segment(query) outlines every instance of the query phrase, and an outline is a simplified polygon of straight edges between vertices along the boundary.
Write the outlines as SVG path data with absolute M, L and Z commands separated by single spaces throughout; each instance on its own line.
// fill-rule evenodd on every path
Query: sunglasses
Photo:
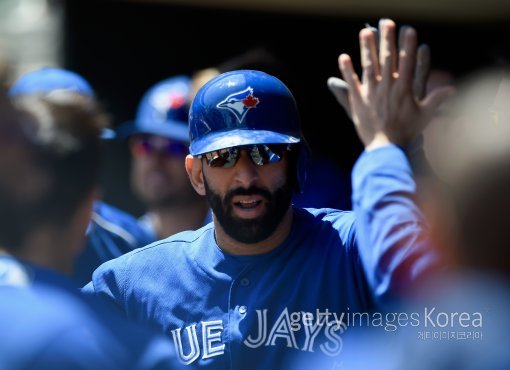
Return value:
M 275 145 L 257 144 L 259 145 L 240 146 L 222 149 L 202 154 L 197 157 L 200 159 L 205 158 L 209 167 L 215 167 L 230 168 L 234 166 L 238 160 L 242 150 L 246 150 L 253 163 L 259 166 L 271 163 L 275 163 L 281 161 L 282 158 L 285 151 L 291 151 L 291 145 Z
M 187 145 L 183 143 L 159 136 L 141 136 L 131 138 L 130 146 L 131 152 L 134 157 L 145 157 L 156 153 L 171 157 L 184 157 L 189 153 Z

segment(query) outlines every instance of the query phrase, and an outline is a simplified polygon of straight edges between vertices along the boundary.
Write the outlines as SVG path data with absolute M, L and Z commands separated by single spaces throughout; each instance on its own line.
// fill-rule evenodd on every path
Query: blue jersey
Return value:
M 399 290 L 401 284 L 412 283 L 415 251 L 412 246 L 403 254 L 395 247 L 399 240 L 388 238 L 375 248 L 358 245 L 359 231 L 367 232 L 360 222 L 372 222 L 367 216 L 355 221 L 355 213 L 328 209 L 294 209 L 292 228 L 286 241 L 268 254 L 245 256 L 235 256 L 224 253 L 216 243 L 212 223 L 194 232 L 181 233 L 138 250 L 104 264 L 94 273 L 92 282 L 83 289 L 86 293 L 99 295 L 117 304 L 131 320 L 151 323 L 171 337 L 182 362 L 191 366 L 218 369 L 285 369 L 293 357 L 306 353 L 331 358 L 338 356 L 342 349 L 342 336 L 352 315 L 377 309 L 374 304 L 387 304 Z M 364 169 L 374 165 L 362 157 L 354 174 L 354 183 L 361 187 L 366 197 L 371 198 L 371 181 L 366 182 Z M 406 238 L 421 231 L 420 225 L 414 224 L 402 231 L 398 238 Z M 379 220 L 385 229 L 391 220 Z M 361 195 L 359 187 L 354 194 Z
M 69 369 L 73 368 L 88 369 L 128 369 L 139 370 L 174 369 L 176 364 L 173 347 L 170 341 L 156 332 L 140 325 L 128 322 L 111 307 L 93 297 L 84 297 L 72 282 L 59 274 L 49 270 L 23 263 L 11 257 L 3 256 L 0 260 L 0 328 L 0 369 Z
M 87 230 L 86 239 L 86 245 L 84 249 L 76 259 L 73 278 L 79 286 L 83 286 L 91 280 L 93 271 L 104 262 L 122 255 L 135 249 L 149 244 L 157 239 L 152 235 L 139 226 L 136 218 L 125 212 L 98 200 L 94 205 L 91 221 Z
M 126 351 L 116 339 L 98 323 L 93 313 L 75 297 L 49 285 L 32 285 L 32 271 L 10 257 L 2 256 L 0 262 L 0 368 L 9 370 L 26 369 L 116 369 L 129 365 Z

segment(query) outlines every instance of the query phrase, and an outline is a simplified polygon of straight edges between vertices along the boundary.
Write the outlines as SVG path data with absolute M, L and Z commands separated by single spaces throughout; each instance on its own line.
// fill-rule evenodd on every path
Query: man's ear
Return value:
M 206 195 L 203 174 L 202 169 L 203 169 L 201 160 L 197 157 L 193 157 L 192 155 L 187 155 L 185 161 L 185 167 L 192 185 L 198 194 L 204 196 Z

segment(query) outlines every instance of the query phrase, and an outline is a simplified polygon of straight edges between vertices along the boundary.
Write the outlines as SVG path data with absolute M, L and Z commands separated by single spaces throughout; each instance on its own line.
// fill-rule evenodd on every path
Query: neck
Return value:
M 59 271 L 63 273 L 68 274 L 72 272 L 73 264 L 73 254 L 66 255 L 68 249 L 61 247 L 71 242 L 62 233 L 55 231 L 42 230 L 32 233 L 27 239 L 16 255 L 18 257 L 32 264 L 50 269 Z
M 223 229 L 215 217 L 214 216 L 214 221 L 216 242 L 224 252 L 234 255 L 252 255 L 268 253 L 275 249 L 285 241 L 289 234 L 291 229 L 293 217 L 293 212 L 292 207 L 289 207 L 282 220 L 282 221 L 271 235 L 263 241 L 251 244 L 240 243 L 240 242 L 230 237 Z
M 182 231 L 189 230 L 194 230 L 200 228 L 203 224 L 209 209 L 207 202 L 202 197 L 198 201 L 181 205 L 161 206 L 149 209 L 149 216 L 153 224 L 158 239 L 164 238 Z

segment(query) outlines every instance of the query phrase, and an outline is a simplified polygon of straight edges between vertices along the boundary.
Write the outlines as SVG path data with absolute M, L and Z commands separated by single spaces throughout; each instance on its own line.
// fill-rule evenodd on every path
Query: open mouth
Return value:
M 238 216 L 244 218 L 251 218 L 258 217 L 263 212 L 264 208 L 264 198 L 260 196 L 251 196 L 247 197 L 236 197 L 233 202 L 234 209 Z
M 262 203 L 262 200 L 242 200 L 244 201 L 235 202 L 234 205 L 243 209 L 251 209 L 255 208 Z

